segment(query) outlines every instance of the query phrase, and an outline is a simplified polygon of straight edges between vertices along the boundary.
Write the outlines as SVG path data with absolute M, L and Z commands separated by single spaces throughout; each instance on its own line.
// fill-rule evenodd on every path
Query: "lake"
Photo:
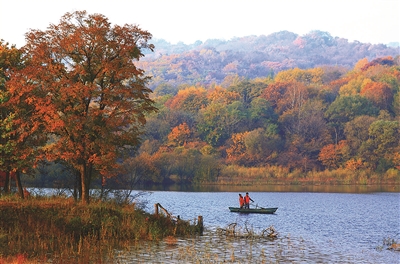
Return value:
M 204 236 L 178 241 L 174 247 L 162 243 L 133 248 L 131 252 L 118 253 L 116 258 L 123 263 L 151 262 L 156 263 L 204 263 L 204 258 L 213 263 L 227 262 L 242 263 L 383 263 L 400 263 L 400 252 L 387 250 L 384 241 L 391 240 L 400 241 L 400 192 L 364 192 L 360 193 L 342 192 L 271 192 L 241 190 L 242 194 L 249 191 L 252 199 L 261 207 L 279 207 L 274 215 L 230 213 L 228 206 L 238 206 L 238 192 L 237 188 L 229 192 L 193 192 L 171 191 L 154 191 L 140 198 L 147 201 L 146 211 L 154 212 L 154 204 L 159 203 L 171 213 L 186 220 L 196 219 L 199 215 L 203 216 L 205 229 Z M 215 235 L 217 228 L 224 228 L 233 223 L 237 223 L 238 228 L 253 230 L 256 234 L 272 225 L 279 234 L 278 239 L 274 240 L 223 239 Z

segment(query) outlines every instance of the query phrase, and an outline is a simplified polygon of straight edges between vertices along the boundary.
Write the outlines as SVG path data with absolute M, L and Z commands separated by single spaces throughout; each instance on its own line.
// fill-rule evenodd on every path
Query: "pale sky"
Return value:
M 58 24 L 61 16 L 68 12 L 85 10 L 89 13 L 100 13 L 107 17 L 111 23 L 121 25 L 126 24 L 134 24 L 151 33 L 153 38 L 164 39 L 169 42 L 174 43 L 181 41 L 187 44 L 193 44 L 196 40 L 219 39 L 228 40 L 234 37 L 242 37 L 252 35 L 266 35 L 285 30 L 301 35 L 306 34 L 313 30 L 327 31 L 334 37 L 339 37 L 354 41 L 377 44 L 381 43 L 400 42 L 400 0 L 111 0 L 107 1 L 99 0 L 0 0 L 0 39 L 21 48 L 25 43 L 25 34 L 31 29 L 45 30 L 51 24 Z

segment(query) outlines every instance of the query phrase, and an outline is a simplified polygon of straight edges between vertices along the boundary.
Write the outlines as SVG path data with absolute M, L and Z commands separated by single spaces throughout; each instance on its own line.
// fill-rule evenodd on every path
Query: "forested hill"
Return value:
M 183 84 L 192 85 L 200 84 L 206 86 L 214 83 L 227 87 L 231 84 L 234 77 L 247 78 L 251 79 L 273 75 L 280 71 L 295 68 L 305 69 L 328 65 L 342 67 L 349 69 L 354 67 L 355 63 L 361 59 L 366 58 L 370 61 L 380 57 L 390 56 L 395 57 L 400 54 L 399 47 L 392 47 L 382 44 L 372 44 L 357 42 L 350 42 L 346 39 L 338 37 L 332 37 L 328 32 L 314 31 L 302 36 L 286 31 L 282 31 L 265 36 L 250 36 L 228 40 L 208 40 L 204 42 L 198 41 L 190 45 L 182 43 L 170 44 L 164 40 L 156 39 L 152 41 L 155 46 L 155 52 L 148 54 L 137 65 L 144 69 L 147 75 L 154 76 L 149 86 L 154 89 L 161 84 L 176 87 Z

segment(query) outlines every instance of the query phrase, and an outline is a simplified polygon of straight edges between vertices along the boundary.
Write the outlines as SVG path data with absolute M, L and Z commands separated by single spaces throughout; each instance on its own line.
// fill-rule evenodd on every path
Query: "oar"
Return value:
M 260 209 L 264 209 L 265 211 L 266 208 L 258 206 L 258 204 L 256 204 L 256 208 L 259 207 Z M 253 202 L 252 202 L 253 204 L 255 203 Z

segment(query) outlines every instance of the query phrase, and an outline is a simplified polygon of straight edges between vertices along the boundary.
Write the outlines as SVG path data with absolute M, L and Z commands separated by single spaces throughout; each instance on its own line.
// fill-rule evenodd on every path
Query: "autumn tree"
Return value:
M 190 138 L 192 133 L 190 128 L 189 127 L 186 123 L 183 123 L 178 126 L 174 127 L 171 132 L 168 136 L 168 140 L 175 145 L 179 146 L 183 146 L 186 145 L 186 144 Z
M 182 90 L 179 90 L 177 94 L 170 100 L 166 102 L 166 106 L 174 110 L 181 110 L 186 111 L 192 113 L 196 113 L 202 108 L 206 106 L 208 102 L 206 95 L 206 90 L 201 87 L 190 87 Z
M 234 91 L 230 91 L 219 86 L 216 86 L 214 89 L 210 90 L 207 94 L 207 98 L 210 103 L 221 103 L 228 104 L 239 99 L 240 98 L 240 94 L 239 93 Z
M 300 82 L 308 86 L 311 85 L 321 85 L 323 80 L 324 72 L 322 68 L 304 69 L 295 68 L 295 69 L 288 70 L 279 72 L 276 76 L 274 80 L 277 82 L 294 82 L 292 81 Z
M 287 111 L 279 118 L 284 128 L 286 136 L 290 143 L 297 151 L 304 161 L 308 162 L 314 166 L 318 156 L 319 151 L 322 147 L 331 142 L 331 138 L 327 124 L 324 118 L 324 105 L 319 101 L 309 101 L 296 111 Z M 307 169 L 308 165 L 304 162 L 304 168 Z
M 318 160 L 321 161 L 322 164 L 329 169 L 334 169 L 340 167 L 340 166 L 346 159 L 348 155 L 349 150 L 349 146 L 347 144 L 346 140 L 342 140 L 337 144 L 329 144 L 321 148 L 320 152 L 318 156 Z
M 265 99 L 270 102 L 271 106 L 274 108 L 276 113 L 281 114 L 286 111 L 295 109 L 299 109 L 308 99 L 308 94 L 307 87 L 303 83 L 296 81 L 290 81 L 288 82 L 276 82 L 269 85 L 263 91 L 260 97 Z
M 363 87 L 373 81 L 369 78 L 366 78 L 366 77 L 362 75 L 358 75 L 358 76 L 353 78 L 347 83 L 340 87 L 339 94 L 342 96 L 350 96 L 359 95 L 362 88 Z
M 154 159 L 147 153 L 142 153 L 139 155 L 126 159 L 123 163 L 124 168 L 124 172 L 121 177 L 117 179 L 113 178 L 111 180 L 115 179 L 117 184 L 126 188 L 132 189 L 137 188 L 139 184 L 148 181 L 156 182 L 160 181 L 159 173 L 159 169 L 154 165 Z
M 249 132 L 246 132 L 242 133 L 238 133 L 232 134 L 231 138 L 231 142 L 230 146 L 226 149 L 227 160 L 231 162 L 236 163 L 240 162 L 245 156 L 246 152 L 246 148 L 244 139 Z
M 23 198 L 24 194 L 22 189 L 20 177 L 20 173 L 30 173 L 36 161 L 38 147 L 44 144 L 46 138 L 38 118 L 34 116 L 34 106 L 30 105 L 31 99 L 29 95 L 14 96 L 13 91 L 16 87 L 12 85 L 14 79 L 18 78 L 19 72 L 25 65 L 24 58 L 22 51 L 1 41 L 0 44 L 0 154 L 0 171 L 4 171 L 5 177 L 4 190 L 7 194 L 10 190 L 9 185 L 11 179 L 10 175 L 15 175 L 17 185 L 20 196 Z
M 149 97 L 150 89 L 145 87 L 149 77 L 144 76 L 144 71 L 134 65 L 143 55 L 143 49 L 153 50 L 154 46 L 148 43 L 152 34 L 133 25 L 111 25 L 107 18 L 100 14 L 87 14 L 85 10 L 72 13 L 66 13 L 60 20 L 59 24 L 51 24 L 45 31 L 32 30 L 26 34 L 27 45 L 23 48 L 28 61 L 19 78 L 14 85 L 13 95 L 30 95 L 29 101 L 46 126 L 47 132 L 55 135 L 55 142 L 46 148 L 46 158 L 65 160 L 79 172 L 81 185 L 81 202 L 89 203 L 89 190 L 92 177 L 96 171 L 108 177 L 116 166 L 117 158 L 121 158 L 124 150 L 139 143 L 142 126 L 145 122 L 145 113 L 154 111 L 153 101 Z
M 360 93 L 363 97 L 364 96 L 373 102 L 375 106 L 379 108 L 380 109 L 386 110 L 390 110 L 391 107 L 393 102 L 393 94 L 391 89 L 388 84 L 380 82 L 369 82 L 361 89 Z

